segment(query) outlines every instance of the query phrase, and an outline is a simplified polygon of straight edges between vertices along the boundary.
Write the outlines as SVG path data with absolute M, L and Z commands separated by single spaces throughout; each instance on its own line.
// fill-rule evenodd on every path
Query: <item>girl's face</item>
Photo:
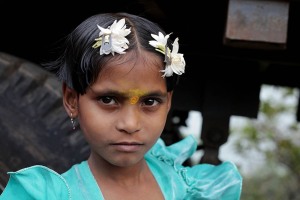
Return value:
M 148 53 L 142 56 L 142 59 L 116 64 L 111 64 L 101 71 L 97 80 L 87 91 L 85 95 L 78 96 L 78 119 L 82 130 L 91 148 L 92 156 L 99 162 L 104 162 L 116 166 L 124 167 L 133 165 L 140 162 L 143 158 L 145 153 L 151 148 L 160 136 L 164 128 L 171 103 L 172 92 L 167 92 L 166 83 L 161 74 L 159 65 L 163 65 L 162 61 L 156 56 Z

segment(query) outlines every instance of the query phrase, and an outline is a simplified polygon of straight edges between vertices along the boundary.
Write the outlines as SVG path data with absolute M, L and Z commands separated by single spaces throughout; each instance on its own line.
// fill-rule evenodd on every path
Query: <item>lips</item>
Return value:
M 123 152 L 134 152 L 138 151 L 142 148 L 143 144 L 135 142 L 120 142 L 116 143 L 113 143 L 112 146 L 117 150 Z

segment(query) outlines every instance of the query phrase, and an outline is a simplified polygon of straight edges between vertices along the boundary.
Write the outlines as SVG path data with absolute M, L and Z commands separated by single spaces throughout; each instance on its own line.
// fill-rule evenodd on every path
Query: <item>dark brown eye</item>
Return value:
M 146 99 L 144 101 L 144 105 L 147 106 L 154 106 L 158 104 L 159 103 L 160 103 L 157 99 L 151 98 Z
M 98 101 L 102 102 L 103 104 L 107 104 L 111 105 L 116 103 L 116 102 L 113 97 L 105 96 L 104 97 L 100 97 Z

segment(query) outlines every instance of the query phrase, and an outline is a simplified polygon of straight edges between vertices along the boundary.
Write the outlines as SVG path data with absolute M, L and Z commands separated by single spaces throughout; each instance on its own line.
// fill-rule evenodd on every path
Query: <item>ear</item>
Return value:
M 78 93 L 73 89 L 67 86 L 66 83 L 63 83 L 62 87 L 63 95 L 63 104 L 65 108 L 66 111 L 70 117 L 75 118 L 77 117 L 78 113 Z
M 168 92 L 167 96 L 168 94 L 168 99 L 167 102 L 168 100 L 167 104 L 168 108 L 168 112 L 169 112 L 172 104 L 172 99 L 173 91 L 169 92 Z

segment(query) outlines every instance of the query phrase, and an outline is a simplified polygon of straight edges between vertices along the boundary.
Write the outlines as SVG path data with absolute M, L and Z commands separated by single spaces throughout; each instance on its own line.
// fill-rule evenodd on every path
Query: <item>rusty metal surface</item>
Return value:
M 285 1 L 281 1 L 249 0 L 229 0 L 226 29 L 225 38 L 232 40 L 244 40 L 248 41 L 278 43 L 284 44 L 287 40 L 287 36 L 289 13 L 289 2 Z

